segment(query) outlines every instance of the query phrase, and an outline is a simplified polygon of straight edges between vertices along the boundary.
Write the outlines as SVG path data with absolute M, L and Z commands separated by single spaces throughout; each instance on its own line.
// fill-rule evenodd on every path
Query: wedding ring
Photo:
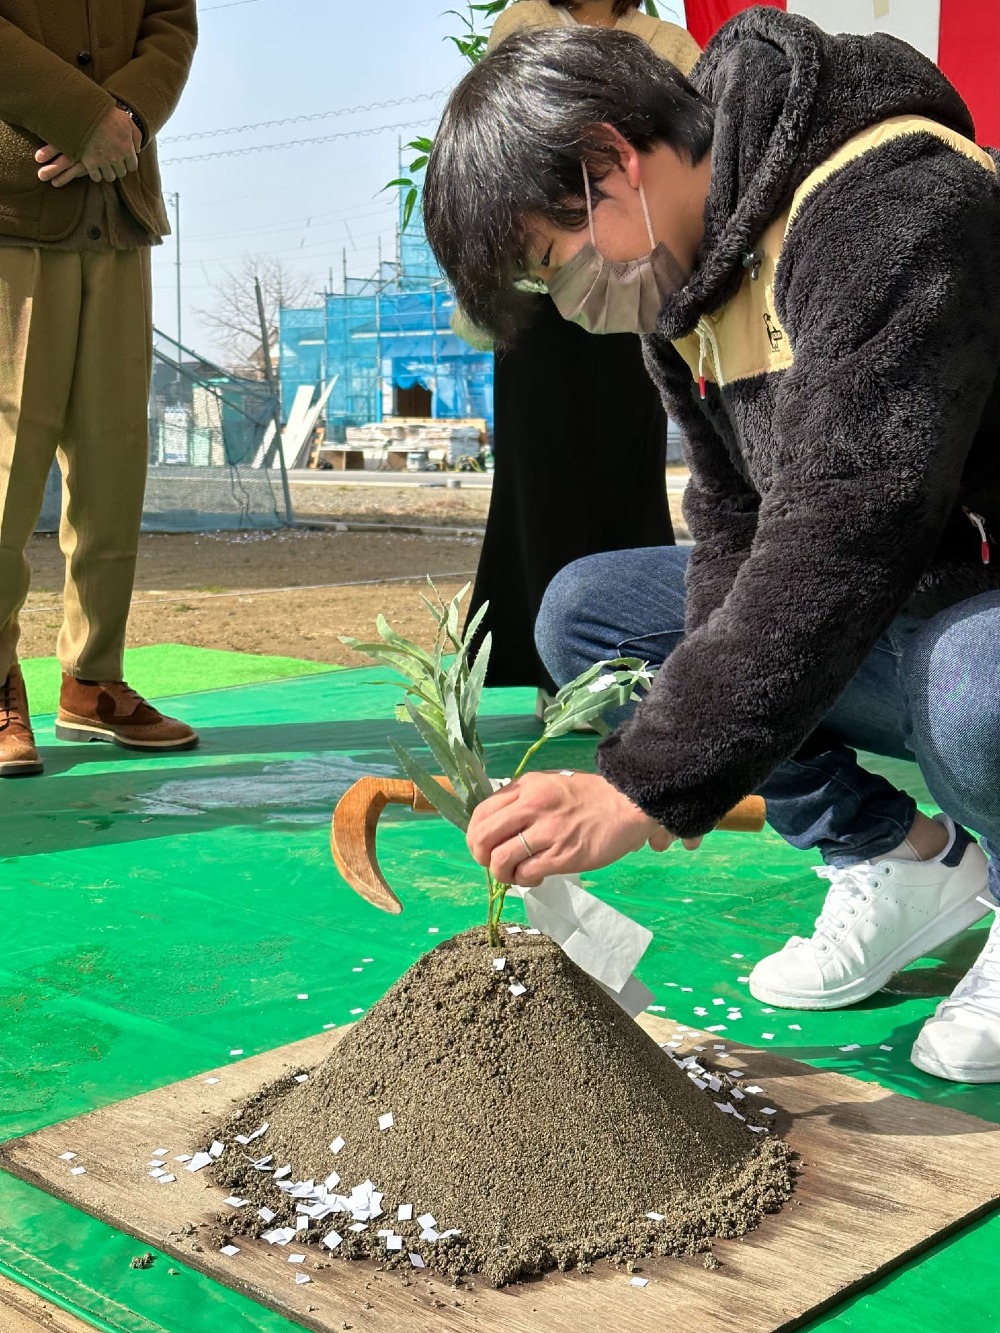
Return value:
M 518 832 L 517 836 L 520 840 L 529 859 L 535 855 L 523 832 Z

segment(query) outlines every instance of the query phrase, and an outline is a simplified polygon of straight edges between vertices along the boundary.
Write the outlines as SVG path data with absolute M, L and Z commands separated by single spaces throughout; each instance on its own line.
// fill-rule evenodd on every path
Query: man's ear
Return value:
M 596 152 L 592 167 L 588 162 L 588 173 L 595 179 L 601 180 L 609 168 L 623 171 L 630 186 L 637 191 L 641 180 L 640 155 L 637 149 L 613 126 L 606 122 L 591 126 L 586 133 L 587 143 L 593 145 Z

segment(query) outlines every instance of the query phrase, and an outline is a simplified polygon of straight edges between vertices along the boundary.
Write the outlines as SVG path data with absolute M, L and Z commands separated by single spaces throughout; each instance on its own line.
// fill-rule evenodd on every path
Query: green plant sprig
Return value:
M 390 737 L 390 744 L 405 774 L 436 810 L 464 832 L 476 807 L 495 793 L 477 724 L 492 643 L 488 633 L 473 658 L 472 649 L 489 606 L 484 604 L 460 631 L 461 604 L 470 589 L 469 583 L 447 604 L 430 581 L 431 598 L 421 597 L 436 623 L 434 647 L 429 653 L 393 631 L 381 614 L 376 621 L 379 642 L 363 642 L 344 636 L 343 642 L 376 662 L 390 667 L 403 677 L 405 698 L 395 709 L 397 720 L 412 723 L 452 790 L 443 787 L 424 764 Z M 633 657 L 596 664 L 560 690 L 543 714 L 543 734 L 528 749 L 513 774 L 518 778 L 544 744 L 585 724 L 607 731 L 601 720 L 608 710 L 638 699 L 653 678 L 646 662 Z M 499 945 L 499 924 L 510 885 L 497 881 L 487 868 L 488 906 L 487 928 L 490 946 Z

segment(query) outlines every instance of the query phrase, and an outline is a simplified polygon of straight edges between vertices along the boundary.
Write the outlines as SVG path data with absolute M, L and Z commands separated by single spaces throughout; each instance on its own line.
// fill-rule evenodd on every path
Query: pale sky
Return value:
M 396 175 L 396 141 L 433 132 L 444 97 L 333 116 L 324 113 L 435 93 L 453 86 L 465 70 L 464 60 L 444 37 L 461 29 L 444 10 L 465 8 L 460 0 L 253 0 L 209 0 L 200 6 L 201 38 L 191 77 L 178 110 L 159 138 L 164 190 L 180 195 L 184 343 L 211 356 L 218 349 L 195 312 L 211 302 L 211 285 L 244 254 L 271 253 L 312 278 L 317 292 L 325 285 L 330 267 L 338 288 L 345 246 L 351 275 L 364 276 L 375 269 L 379 235 L 388 259 L 394 250 L 395 195 L 377 195 L 381 186 Z M 171 336 L 176 332 L 175 251 L 172 237 L 154 251 L 154 322 Z M 179 137 L 294 117 L 315 116 L 314 120 L 180 141 Z M 179 159 L 264 144 L 291 144 L 280 149 L 191 161 Z M 376 134 L 308 145 L 299 141 L 385 126 L 402 126 Z M 661 16 L 675 19 L 681 5 L 660 4 Z

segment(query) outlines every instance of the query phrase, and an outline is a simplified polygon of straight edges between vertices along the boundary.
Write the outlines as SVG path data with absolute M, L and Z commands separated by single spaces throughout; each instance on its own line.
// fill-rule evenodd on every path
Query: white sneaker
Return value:
M 1000 1082 L 1000 908 L 984 899 L 982 904 L 993 909 L 996 915 L 985 946 L 976 962 L 949 997 L 939 1005 L 934 1014 L 924 1025 L 912 1049 L 911 1060 L 916 1067 L 939 1078 L 968 1083 Z
M 810 1010 L 834 1009 L 857 1003 L 882 988 L 893 974 L 973 924 L 987 909 L 978 897 L 986 889 L 988 864 L 985 854 L 967 832 L 944 815 L 934 817 L 948 829 L 949 839 L 944 851 L 933 860 L 921 862 L 890 858 L 840 868 L 819 867 L 816 874 L 832 883 L 811 939 L 792 937 L 781 950 L 760 960 L 749 975 L 749 990 L 754 997 L 771 1005 Z

